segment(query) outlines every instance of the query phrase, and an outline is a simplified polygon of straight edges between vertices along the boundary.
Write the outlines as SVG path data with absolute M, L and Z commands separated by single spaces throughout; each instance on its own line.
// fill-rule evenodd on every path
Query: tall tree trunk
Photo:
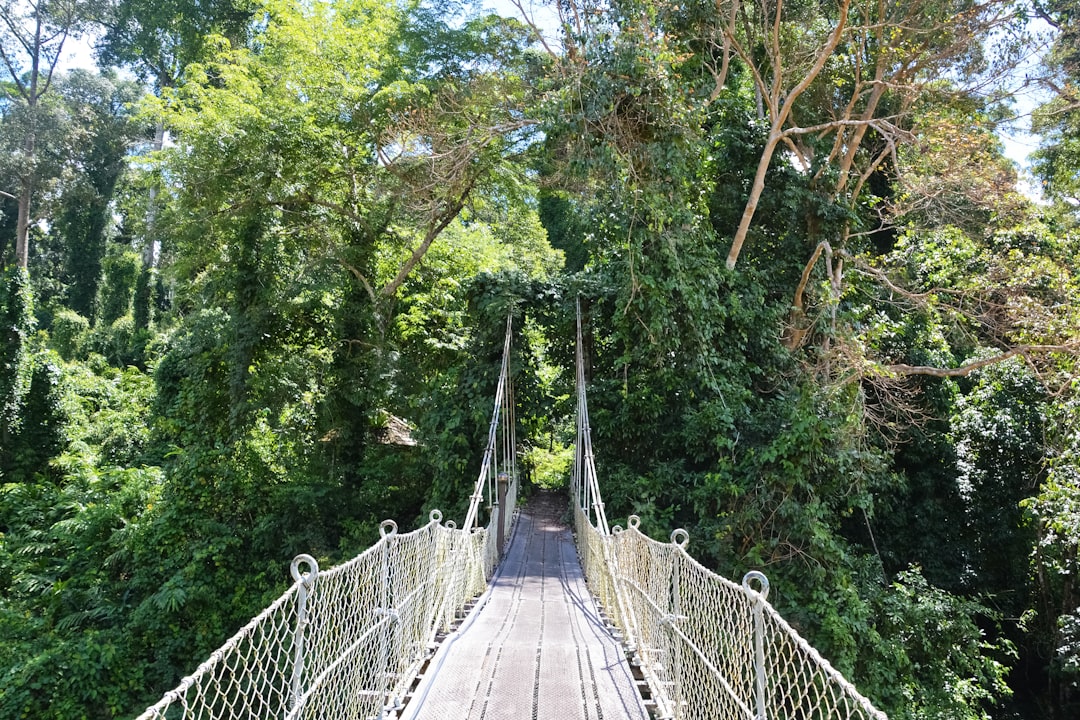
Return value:
M 0 60 L 14 94 L 9 97 L 12 101 L 25 103 L 28 124 L 22 148 L 25 155 L 21 169 L 16 230 L 16 264 L 24 269 L 28 266 L 29 250 L 28 234 L 31 221 L 31 204 L 37 177 L 36 161 L 37 113 L 39 101 L 49 90 L 69 33 L 75 31 L 79 19 L 77 6 L 60 4 L 58 8 L 51 8 L 51 0 L 38 0 L 37 4 L 29 3 L 33 11 L 29 18 L 21 15 L 26 3 L 0 3 L 0 20 L 5 29 L 5 42 L 0 42 Z
M 29 174 L 23 178 L 18 201 L 18 211 L 16 231 L 16 264 L 23 269 L 28 269 L 29 244 L 28 239 L 29 218 L 32 190 L 32 178 Z
M 160 261 L 161 243 L 157 235 L 157 229 L 156 225 L 158 209 L 157 204 L 158 189 L 156 184 L 152 184 L 148 192 L 146 226 L 142 259 L 144 268 L 150 270 L 156 269 Z M 165 129 L 163 121 L 159 120 L 157 124 L 152 148 L 154 152 L 160 151 L 164 144 Z
M 37 102 L 39 97 L 38 80 L 40 65 L 42 21 L 41 13 L 45 7 L 43 3 L 38 7 L 31 65 L 31 72 L 28 91 L 25 95 L 27 106 L 29 124 L 23 145 L 25 166 L 21 178 L 21 185 L 18 203 L 18 214 L 16 230 L 16 262 L 19 268 L 28 269 L 29 246 L 28 235 L 30 219 L 30 211 L 35 174 L 36 126 L 36 118 Z
M 26 103 L 28 124 L 27 133 L 23 141 L 24 167 L 20 176 L 21 186 L 18 201 L 18 213 L 16 229 L 16 264 L 23 269 L 28 269 L 29 247 L 28 233 L 30 222 L 30 213 L 35 175 L 36 128 L 37 124 L 36 112 L 40 95 L 49 87 L 47 81 L 43 89 L 39 84 L 43 47 L 43 31 L 45 4 L 44 0 L 35 9 L 35 24 L 32 42 L 27 49 L 30 55 L 30 69 L 28 85 L 16 81 L 16 85 Z M 55 60 L 50 68 L 50 78 L 55 65 Z

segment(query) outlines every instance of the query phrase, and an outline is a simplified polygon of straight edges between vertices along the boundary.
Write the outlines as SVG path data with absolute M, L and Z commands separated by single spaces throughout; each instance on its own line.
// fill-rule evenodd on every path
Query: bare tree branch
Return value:
M 458 216 L 475 184 L 475 177 L 453 205 L 447 209 L 439 220 L 429 227 L 422 242 L 416 247 L 406 262 L 402 265 L 394 279 L 385 285 L 379 293 L 384 297 L 390 297 L 394 295 L 417 263 L 421 260 L 440 233 Z
M 936 377 L 964 377 L 976 370 L 994 364 L 1019 356 L 1026 358 L 1032 355 L 1041 354 L 1080 354 L 1080 341 L 1054 345 L 1019 345 L 1004 351 L 994 356 L 970 362 L 956 368 L 945 368 L 926 366 L 914 366 L 906 364 L 894 364 L 881 366 L 884 371 L 893 375 L 922 375 Z
M 555 51 L 548 43 L 543 33 L 531 15 L 526 10 L 523 4 L 522 0 L 511 0 L 512 4 L 517 8 L 523 21 L 529 26 L 534 36 L 541 44 L 548 55 L 556 60 L 559 56 Z
M 373 287 L 367 278 L 354 266 L 339 258 L 339 262 L 360 282 L 369 296 L 373 303 L 377 304 L 378 300 L 378 297 Z
M 837 47 L 845 31 L 851 0 L 840 0 L 836 24 L 819 50 L 812 65 L 794 87 L 781 99 L 781 91 L 783 67 L 778 44 L 773 48 L 776 54 L 774 59 L 772 92 L 767 95 L 770 99 L 771 129 L 760 159 L 743 213 L 732 241 L 726 263 L 729 269 L 734 269 L 764 189 L 766 175 L 777 146 L 784 136 L 783 128 L 794 106 L 794 102 L 814 82 Z M 782 3 L 778 2 L 775 22 L 779 24 Z M 745 56 L 748 66 L 754 66 L 753 57 Z M 778 43 L 778 29 L 774 28 L 774 41 Z
M 804 340 L 807 333 L 807 329 L 797 327 L 796 323 L 805 316 L 804 295 L 805 289 L 812 271 L 823 251 L 827 248 L 831 251 L 828 241 L 823 241 L 818 244 L 804 268 L 794 295 L 792 318 L 785 333 L 784 344 L 789 350 L 793 350 L 800 346 Z

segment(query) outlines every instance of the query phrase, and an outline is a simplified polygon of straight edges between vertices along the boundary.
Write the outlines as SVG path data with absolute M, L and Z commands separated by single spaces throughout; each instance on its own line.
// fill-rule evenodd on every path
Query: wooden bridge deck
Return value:
M 648 717 L 621 648 L 602 621 L 593 598 L 587 588 L 569 529 L 559 519 L 566 505 L 542 493 L 521 512 L 512 541 L 486 598 L 441 646 L 401 716 L 402 720 L 522 720 L 529 717 L 539 720 L 644 720 Z

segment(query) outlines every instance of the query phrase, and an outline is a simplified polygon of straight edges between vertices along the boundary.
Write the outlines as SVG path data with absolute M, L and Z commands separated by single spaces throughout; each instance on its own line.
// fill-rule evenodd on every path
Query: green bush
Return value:
M 104 281 L 101 286 L 99 305 L 100 309 L 99 324 L 111 325 L 131 312 L 140 266 L 140 257 L 134 252 L 129 250 L 107 256 L 104 263 Z
M 9 434 L 17 430 L 22 421 L 21 410 L 26 394 L 30 388 L 33 365 L 30 355 L 30 340 L 35 324 L 31 287 L 28 273 L 23 269 L 13 268 L 5 272 L 0 283 L 0 440 L 6 440 Z
M 529 448 L 525 455 L 524 460 L 531 470 L 532 480 L 537 486 L 547 489 L 558 489 L 566 486 L 569 478 L 574 452 L 573 445 L 552 440 L 548 446 L 540 445 Z
M 42 351 L 30 357 L 29 362 L 32 368 L 30 385 L 25 395 L 20 412 L 22 423 L 4 438 L 4 442 L 0 446 L 0 473 L 7 481 L 20 482 L 30 482 L 36 475 L 48 473 L 50 460 L 60 451 L 66 438 L 66 414 L 63 407 L 61 392 L 61 357 L 50 351 Z
M 996 627 L 1001 617 L 978 601 L 949 593 L 929 584 L 917 566 L 897 574 L 895 581 L 876 598 L 877 632 L 882 640 L 873 649 L 881 654 L 868 666 L 867 682 L 862 689 L 876 697 L 896 720 L 930 720 L 934 718 L 951 718 L 957 720 L 987 720 L 991 715 L 988 710 L 1012 693 L 1006 683 L 1009 662 L 1015 659 L 1015 650 L 1009 641 L 985 632 L 984 627 Z
M 66 360 L 70 361 L 80 356 L 83 347 L 86 342 L 90 327 L 89 320 L 73 310 L 61 309 L 54 315 L 50 335 L 52 347 Z
M 100 324 L 90 332 L 87 343 L 89 350 L 99 354 L 108 360 L 112 365 L 120 367 L 135 363 L 141 359 L 141 353 L 135 342 L 136 336 L 134 319 L 130 313 L 115 320 L 108 325 Z

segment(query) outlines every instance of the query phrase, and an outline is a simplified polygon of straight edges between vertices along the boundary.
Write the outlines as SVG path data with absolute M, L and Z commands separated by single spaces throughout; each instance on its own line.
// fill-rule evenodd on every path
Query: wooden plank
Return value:
M 468 720 L 600 720 L 644 720 L 648 717 L 621 647 L 600 619 L 598 608 L 587 588 L 569 529 L 561 522 L 566 503 L 550 493 L 539 493 L 520 514 L 512 543 L 493 581 L 487 600 L 442 644 L 413 696 L 401 715 L 402 720 L 442 720 L 449 718 Z

